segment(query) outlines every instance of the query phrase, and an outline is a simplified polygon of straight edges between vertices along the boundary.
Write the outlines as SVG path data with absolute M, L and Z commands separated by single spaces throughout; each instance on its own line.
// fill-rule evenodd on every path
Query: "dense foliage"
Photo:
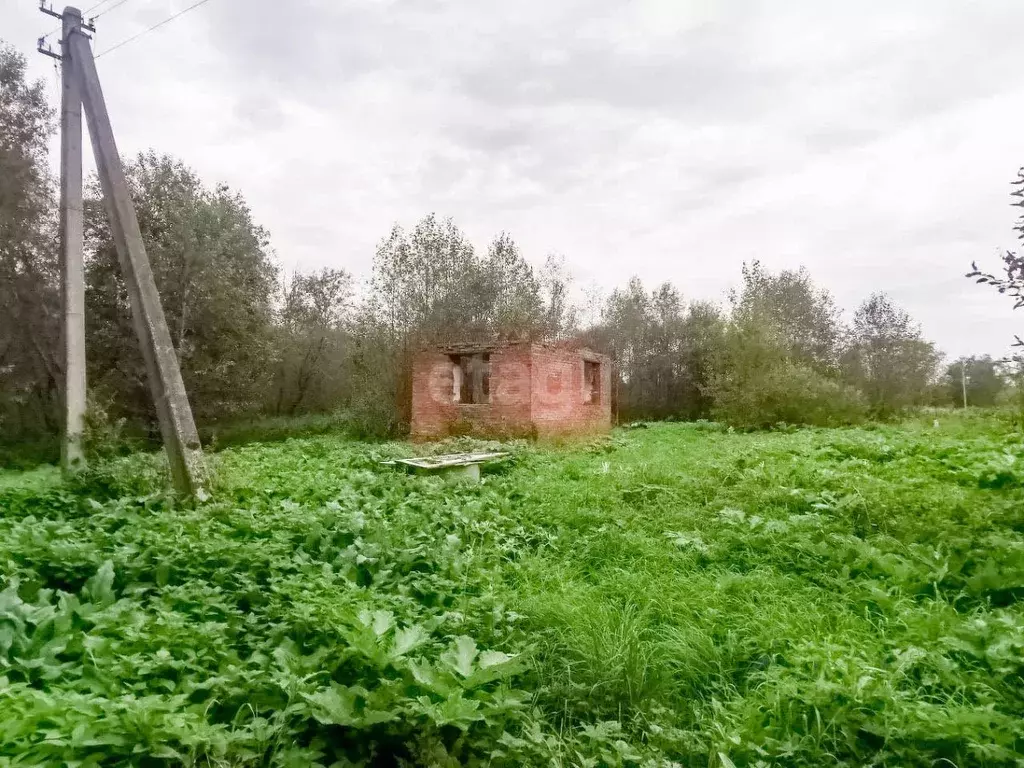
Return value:
M 225 187 L 207 188 L 195 173 L 177 161 L 148 152 L 127 163 L 126 171 L 147 253 L 160 292 L 163 309 L 197 420 L 204 421 L 253 411 L 263 403 L 275 357 L 271 334 L 277 268 L 269 259 L 267 234 L 253 223 L 243 197 Z M 145 368 L 133 326 L 128 295 L 98 184 L 94 181 L 86 202 L 85 222 L 88 335 L 89 380 L 94 391 L 107 394 L 120 414 L 142 421 L 155 421 Z
M 895 426 L 742 434 L 705 422 L 624 430 L 588 446 L 557 451 L 514 446 L 516 460 L 475 487 L 399 475 L 376 461 L 409 447 L 352 443 L 332 435 L 229 449 L 215 457 L 220 480 L 207 501 L 190 510 L 164 497 L 157 458 L 142 454 L 97 467 L 69 486 L 43 470 L 0 478 L 0 764 L 153 765 L 766 765 L 1016 766 L 1024 757 L 1024 454 L 1018 436 L 995 419 L 968 414 Z
M 876 415 L 885 416 L 900 412 L 908 406 L 920 403 L 934 375 L 940 356 L 933 344 L 923 338 L 920 330 L 905 311 L 898 307 L 884 294 L 875 294 L 868 298 L 857 311 L 854 318 L 850 344 L 844 354 L 848 380 L 864 394 Z
M 942 400 L 960 407 L 965 405 L 980 407 L 989 407 L 997 405 L 1000 400 L 1000 395 L 1012 385 L 1013 377 L 1006 374 L 1007 367 L 1005 363 L 993 360 L 990 355 L 963 357 L 947 365 L 941 383 L 944 390 Z
M 42 84 L 26 82 L 26 60 L 0 40 L 0 436 L 0 442 L 18 443 L 20 451 L 30 460 L 48 459 L 45 437 L 58 429 L 58 382 L 61 370 L 58 361 L 58 318 L 57 263 L 54 236 L 55 208 L 52 203 L 53 182 L 46 161 L 47 144 L 53 128 L 53 110 L 47 105 Z

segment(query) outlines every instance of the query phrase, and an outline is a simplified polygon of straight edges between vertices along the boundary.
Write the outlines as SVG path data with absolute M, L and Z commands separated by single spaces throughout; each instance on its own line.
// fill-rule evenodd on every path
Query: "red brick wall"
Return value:
M 412 388 L 411 431 L 413 437 L 431 437 L 447 435 L 447 424 L 455 416 L 455 406 L 450 402 L 452 385 L 451 363 L 447 355 L 429 352 L 422 352 L 414 356 L 412 366 Z M 445 402 L 445 393 L 449 402 Z
M 530 349 L 528 344 L 493 350 L 490 354 L 490 402 L 486 404 L 462 404 L 452 402 L 452 365 L 449 355 L 431 352 L 420 353 L 414 358 L 411 427 L 412 437 L 421 439 L 441 437 L 454 433 L 467 432 L 484 435 L 521 435 L 533 433 L 530 418 Z
M 587 402 L 584 375 L 584 354 L 575 349 L 535 345 L 533 355 L 531 417 L 538 435 L 545 436 L 597 433 L 609 430 L 611 425 L 611 373 L 610 360 L 603 356 L 587 354 L 587 358 L 600 363 L 600 398 L 598 403 Z
M 413 439 L 428 439 L 466 432 L 475 434 L 505 436 L 534 434 L 548 436 L 608 431 L 611 421 L 611 372 L 608 358 L 592 355 L 588 357 L 601 363 L 600 403 L 585 402 L 584 379 L 584 357 L 579 350 L 565 349 L 551 346 L 522 344 L 490 351 L 490 404 L 461 404 L 452 402 L 452 363 L 447 354 L 426 351 L 415 356 L 413 366 L 411 428 Z

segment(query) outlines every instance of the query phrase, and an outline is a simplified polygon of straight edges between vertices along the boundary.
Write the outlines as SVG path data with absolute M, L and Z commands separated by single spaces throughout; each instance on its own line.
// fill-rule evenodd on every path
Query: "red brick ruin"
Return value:
M 520 343 L 456 344 L 419 352 L 413 362 L 411 428 L 413 438 L 428 439 L 457 434 L 510 437 L 515 436 L 553 437 L 607 432 L 611 424 L 611 364 L 609 358 L 585 348 L 562 344 Z

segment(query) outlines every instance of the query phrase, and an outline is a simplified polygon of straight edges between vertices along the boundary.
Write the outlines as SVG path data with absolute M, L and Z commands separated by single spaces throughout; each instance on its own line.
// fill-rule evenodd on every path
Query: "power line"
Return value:
M 178 12 L 150 27 L 106 49 L 94 57 L 97 59 L 109 53 L 174 20 L 209 1 L 210 0 L 198 0 L 198 1 Z
M 113 10 L 119 7 L 129 0 L 120 0 L 113 5 L 106 8 L 94 17 L 92 17 L 91 21 L 94 21 L 99 18 Z M 95 5 L 94 8 L 102 4 L 102 2 Z M 106 0 L 102 1 L 106 3 Z
M 91 11 L 110 0 L 100 0 L 81 13 L 84 20 L 85 19 L 89 19 L 88 15 Z M 62 30 L 62 25 L 60 25 L 43 35 L 40 39 L 42 40 Z M 128 0 L 122 0 L 114 6 L 103 11 L 94 18 L 97 18 L 113 8 Z
M 87 16 L 90 12 L 109 0 L 101 0 L 84 11 L 82 13 L 83 18 L 87 18 Z

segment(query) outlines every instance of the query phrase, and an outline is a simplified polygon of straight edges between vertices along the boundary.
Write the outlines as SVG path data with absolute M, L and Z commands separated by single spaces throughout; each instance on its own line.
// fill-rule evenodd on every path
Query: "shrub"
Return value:
M 126 430 L 127 420 L 123 417 L 114 419 L 110 414 L 110 400 L 91 395 L 87 406 L 82 445 L 86 458 L 90 461 L 98 460 L 103 461 L 119 456 L 123 456 L 141 448 L 140 442 L 128 436 Z
M 795 352 L 790 331 L 763 313 L 755 316 L 742 316 L 732 324 L 715 356 L 713 370 L 705 391 L 713 399 L 712 414 L 716 419 L 736 428 L 756 429 L 770 427 L 781 423 L 833 426 L 855 423 L 863 419 L 867 412 L 866 400 L 859 391 L 836 380 L 838 370 L 824 358 L 816 361 Z
M 1017 372 L 1013 377 L 1011 385 L 1004 388 L 997 397 L 996 404 L 1004 413 L 1006 421 L 1018 428 L 1024 428 L 1024 376 Z
M 716 375 L 712 383 L 715 401 L 713 410 L 716 418 L 738 428 L 767 428 L 780 423 L 822 426 L 835 426 L 856 423 L 865 417 L 867 409 L 864 398 L 856 389 L 828 378 L 805 365 L 783 361 L 777 364 L 746 371 L 732 371 Z

